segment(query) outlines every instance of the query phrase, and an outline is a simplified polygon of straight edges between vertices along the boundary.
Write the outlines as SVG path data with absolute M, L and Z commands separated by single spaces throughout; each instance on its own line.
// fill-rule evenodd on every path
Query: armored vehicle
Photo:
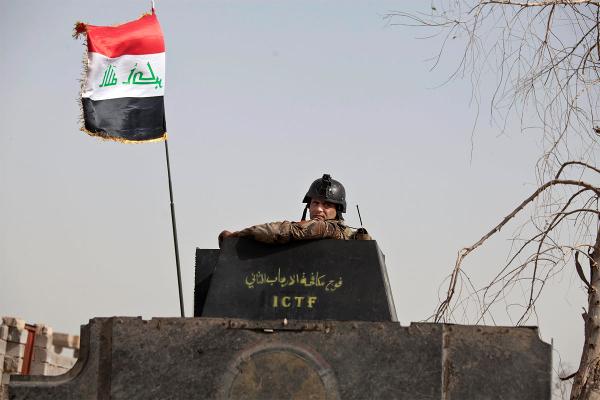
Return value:
M 277 246 L 260 244 L 250 239 L 225 239 L 221 250 L 197 249 L 194 318 L 95 318 L 82 328 L 80 358 L 67 374 L 55 377 L 12 377 L 9 387 L 10 399 L 393 399 L 420 400 L 551 399 L 551 347 L 540 340 L 536 328 L 467 326 L 416 322 L 404 327 L 398 322 L 385 267 L 384 257 L 375 241 L 347 241 L 325 240 L 298 242 Z

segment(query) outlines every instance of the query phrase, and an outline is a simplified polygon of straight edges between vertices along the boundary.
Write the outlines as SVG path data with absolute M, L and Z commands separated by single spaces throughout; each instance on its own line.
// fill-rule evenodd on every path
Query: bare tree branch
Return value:
M 588 289 L 588 292 L 594 290 L 590 283 L 585 276 L 585 275 L 581 266 L 578 259 L 579 251 L 575 252 L 575 264 L 577 273 L 580 278 L 584 283 Z
M 559 178 L 562 172 L 567 166 L 574 165 L 578 165 L 583 166 L 594 171 L 598 173 L 600 173 L 600 169 L 583 162 L 577 161 L 570 161 L 562 164 L 555 176 L 555 180 Z
M 531 7 L 542 7 L 554 5 L 569 5 L 586 4 L 591 5 L 600 6 L 600 2 L 596 1 L 588 0 L 551 0 L 532 2 L 518 2 L 510 0 L 484 0 L 479 3 L 483 5 L 492 4 L 503 5 L 507 5 L 524 8 Z
M 417 14 L 391 13 L 386 17 L 396 25 L 413 25 L 445 34 L 432 68 L 438 68 L 447 46 L 454 46 L 458 40 L 464 47 L 445 83 L 454 79 L 469 79 L 472 86 L 471 101 L 475 106 L 471 154 L 474 150 L 474 137 L 480 116 L 480 103 L 489 102 L 489 119 L 503 134 L 512 128 L 511 121 L 519 122 L 522 133 L 539 132 L 540 155 L 536 164 L 537 189 L 477 242 L 459 251 L 447 283 L 448 287 L 432 318 L 436 321 L 454 320 L 458 316 L 464 320 L 475 314 L 476 323 L 496 322 L 495 311 L 501 305 L 512 323 L 515 310 L 519 313 L 517 325 L 536 315 L 536 304 L 548 280 L 560 273 L 574 258 L 575 269 L 588 289 L 588 308 L 585 314 L 585 343 L 578 372 L 564 379 L 574 378 L 571 393 L 571 400 L 588 400 L 600 398 L 600 236 L 600 187 L 595 179 L 600 172 L 597 164 L 600 150 L 600 0 L 437 0 L 429 13 Z M 508 258 L 488 283 L 478 288 L 462 268 L 463 260 L 514 219 L 520 222 L 512 236 Z M 588 280 L 579 260 L 582 253 L 591 264 Z M 494 88 L 484 95 L 486 75 L 494 80 Z M 582 167 L 567 179 L 562 178 L 571 165 Z M 529 206 L 531 211 L 528 215 L 523 210 Z
M 567 185 L 580 186 L 595 193 L 600 196 L 600 188 L 594 186 L 588 183 L 582 181 L 554 179 L 545 183 L 540 187 L 509 214 L 497 225 L 474 244 L 459 251 L 451 277 L 449 286 L 445 300 L 441 303 L 436 312 L 434 321 L 438 322 L 443 320 L 449 304 L 454 296 L 456 281 L 462 262 L 466 256 L 483 244 L 488 239 L 496 233 L 500 231 L 512 218 L 547 189 L 556 185 Z

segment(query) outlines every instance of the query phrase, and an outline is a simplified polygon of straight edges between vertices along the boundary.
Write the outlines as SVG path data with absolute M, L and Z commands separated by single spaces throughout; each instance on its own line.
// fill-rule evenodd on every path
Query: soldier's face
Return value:
M 332 203 L 325 201 L 321 199 L 311 199 L 309 207 L 310 219 L 323 220 L 335 219 L 337 212 L 336 205 Z

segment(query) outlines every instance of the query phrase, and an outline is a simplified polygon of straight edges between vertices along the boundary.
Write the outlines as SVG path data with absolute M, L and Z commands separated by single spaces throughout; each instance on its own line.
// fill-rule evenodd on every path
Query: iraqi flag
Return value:
M 75 28 L 75 37 L 84 33 L 87 37 L 87 60 L 85 60 L 85 78 L 82 84 L 81 101 L 83 120 L 82 130 L 93 136 L 97 136 L 118 141 L 137 142 L 166 139 L 166 125 L 164 111 L 165 67 L 165 49 L 162 31 L 154 12 L 134 21 L 116 26 L 97 26 L 78 23 Z

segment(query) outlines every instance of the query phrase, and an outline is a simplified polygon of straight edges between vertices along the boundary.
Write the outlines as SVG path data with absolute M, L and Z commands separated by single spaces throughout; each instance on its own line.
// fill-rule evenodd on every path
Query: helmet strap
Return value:
M 302 218 L 301 220 L 304 221 L 306 220 L 306 217 L 307 211 L 309 207 L 309 206 L 307 203 L 303 211 Z
M 342 209 L 343 206 L 339 204 L 336 207 L 336 219 L 339 220 L 344 220 Z

